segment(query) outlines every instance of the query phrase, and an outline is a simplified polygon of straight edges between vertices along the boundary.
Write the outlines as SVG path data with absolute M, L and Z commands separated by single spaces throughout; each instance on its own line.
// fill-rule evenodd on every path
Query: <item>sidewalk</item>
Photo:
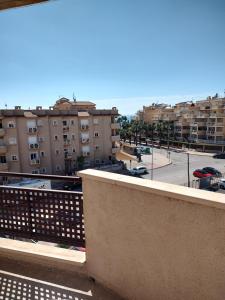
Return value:
M 117 154 L 117 159 L 119 160 L 123 160 L 125 164 L 126 164 L 128 169 L 133 168 L 139 166 L 144 166 L 148 169 L 152 169 L 152 155 L 142 155 L 142 161 L 139 163 L 136 158 L 136 157 L 122 151 L 118 153 Z M 153 169 L 155 169 L 163 167 L 168 165 L 171 164 L 171 161 L 165 156 L 161 154 L 154 152 L 153 155 Z
M 191 155 L 195 155 L 204 156 L 213 157 L 214 153 L 215 155 L 216 153 L 200 152 L 192 150 L 188 150 L 190 151 L 186 151 L 185 153 L 189 153 Z

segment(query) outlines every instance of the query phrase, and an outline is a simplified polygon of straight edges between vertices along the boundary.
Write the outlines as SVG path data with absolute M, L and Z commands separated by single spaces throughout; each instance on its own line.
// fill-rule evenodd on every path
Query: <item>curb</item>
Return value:
M 162 168 L 168 166 L 172 164 L 172 161 L 170 162 L 169 163 L 162 166 L 161 166 L 154 168 L 153 169 L 153 170 Z
M 214 157 L 212 156 L 216 153 L 206 153 L 206 155 L 203 151 L 203 153 L 198 153 L 192 152 L 186 151 L 188 152 L 183 152 L 187 154 L 188 153 L 191 155 L 203 156 L 208 157 Z

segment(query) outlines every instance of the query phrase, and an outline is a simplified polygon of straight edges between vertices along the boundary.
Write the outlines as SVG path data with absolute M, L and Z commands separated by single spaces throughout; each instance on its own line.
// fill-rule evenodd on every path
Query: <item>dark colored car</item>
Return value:
M 222 177 L 222 173 L 216 169 L 212 167 L 206 167 L 201 170 L 203 170 L 207 172 L 208 173 L 212 174 L 214 176 L 218 177 Z
M 223 153 L 218 153 L 214 155 L 213 154 L 213 158 L 221 159 L 225 159 L 225 152 L 221 152 Z
M 193 172 L 193 176 L 199 178 L 210 177 L 213 175 L 201 169 L 197 169 Z

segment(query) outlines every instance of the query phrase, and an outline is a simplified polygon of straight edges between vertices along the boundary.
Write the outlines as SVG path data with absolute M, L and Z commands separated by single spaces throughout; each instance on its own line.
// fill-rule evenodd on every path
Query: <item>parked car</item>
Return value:
M 224 178 L 220 179 L 220 181 L 218 183 L 219 188 L 221 189 L 225 189 L 225 178 Z
M 225 159 L 225 152 L 220 152 L 222 153 L 218 153 L 214 155 L 213 154 L 213 158 L 220 159 Z
M 201 169 L 197 169 L 193 172 L 193 176 L 199 178 L 211 177 L 213 175 Z
M 218 177 L 222 177 L 222 173 L 216 169 L 212 167 L 205 167 L 201 170 L 203 170 L 213 175 L 214 176 Z
M 137 166 L 139 167 L 136 167 L 128 171 L 133 175 L 140 175 L 148 173 L 147 168 L 142 166 Z

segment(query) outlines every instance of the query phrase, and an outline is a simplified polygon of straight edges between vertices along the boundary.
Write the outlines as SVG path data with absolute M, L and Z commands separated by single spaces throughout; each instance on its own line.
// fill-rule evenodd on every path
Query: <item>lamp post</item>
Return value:
M 152 141 L 152 158 L 151 171 L 151 180 L 153 180 L 153 139 Z
M 189 158 L 190 154 L 188 152 L 187 154 L 187 161 L 188 175 L 188 187 L 190 187 L 190 167 L 189 169 L 190 165 L 190 161 Z

